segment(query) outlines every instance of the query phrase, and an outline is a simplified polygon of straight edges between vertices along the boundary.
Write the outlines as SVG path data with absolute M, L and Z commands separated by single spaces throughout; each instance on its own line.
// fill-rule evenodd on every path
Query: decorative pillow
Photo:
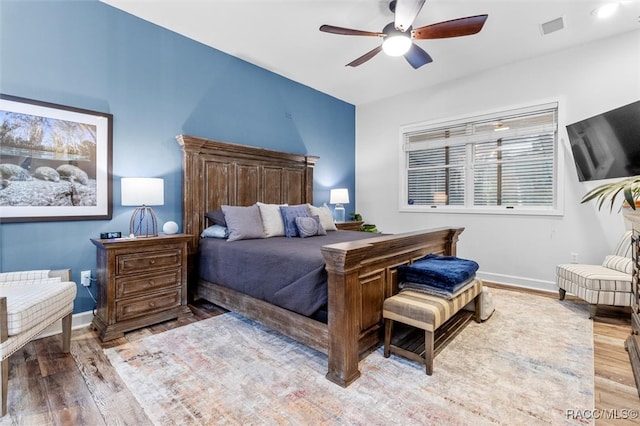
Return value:
M 215 224 L 227 227 L 224 214 L 222 210 L 218 209 L 219 210 L 210 211 L 205 214 L 206 217 L 214 224 Z
M 249 239 L 264 238 L 264 232 L 259 209 L 256 204 L 246 207 L 222 205 L 222 208 L 229 233 L 227 240 L 229 242 L 238 240 Z
M 320 219 L 318 215 L 311 217 L 296 217 L 295 221 L 298 231 L 300 237 L 303 238 L 319 235 L 326 235 L 326 232 L 320 223 Z
M 299 236 L 298 230 L 295 221 L 295 217 L 309 217 L 309 211 L 306 203 L 302 205 L 288 206 L 281 206 L 279 207 L 283 220 L 285 232 L 285 237 L 295 237 Z
M 623 273 L 632 274 L 633 266 L 632 259 L 625 257 L 614 255 L 608 255 L 603 262 L 602 266 L 611 269 L 618 271 Z
M 295 223 L 300 237 L 303 238 L 309 237 L 317 235 L 319 222 L 313 218 L 309 217 L 295 217 Z
M 206 228 L 201 234 L 200 238 L 218 238 L 223 239 L 228 237 L 228 228 L 217 224 Z
M 311 215 L 313 216 L 318 215 L 320 218 L 320 222 L 323 227 L 326 231 L 336 231 L 337 229 L 331 211 L 325 202 L 322 207 L 316 207 L 309 204 L 308 207 Z
M 264 232 L 266 238 L 278 236 L 284 236 L 285 232 L 283 218 L 279 208 L 281 205 L 275 204 L 268 204 L 257 202 L 257 204 L 260 210 Z M 281 204 L 283 206 L 287 206 L 287 204 Z

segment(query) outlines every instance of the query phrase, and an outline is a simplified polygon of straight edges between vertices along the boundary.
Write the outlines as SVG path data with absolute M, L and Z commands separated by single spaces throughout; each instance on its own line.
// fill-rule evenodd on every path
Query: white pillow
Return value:
M 322 207 L 316 207 L 308 203 L 308 207 L 312 216 L 316 216 L 316 215 L 320 217 L 320 223 L 326 231 L 335 231 L 337 230 L 336 226 L 334 222 L 332 212 L 325 202 Z
M 285 235 L 285 231 L 283 219 L 278 204 L 268 204 L 257 202 L 262 220 L 264 232 L 266 238 Z M 282 206 L 287 206 L 287 204 L 282 204 Z

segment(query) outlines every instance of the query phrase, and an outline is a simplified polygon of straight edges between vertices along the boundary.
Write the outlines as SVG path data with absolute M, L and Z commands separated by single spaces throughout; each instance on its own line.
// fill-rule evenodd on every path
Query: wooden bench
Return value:
M 481 304 L 482 282 L 476 279 L 450 300 L 416 291 L 403 291 L 386 299 L 383 304 L 383 316 L 385 323 L 384 356 L 388 358 L 393 351 L 393 353 L 425 364 L 427 375 L 431 375 L 433 371 L 434 345 L 434 332 L 445 322 L 471 301 L 474 301 L 475 311 L 475 322 L 481 322 Z M 424 330 L 425 334 L 424 353 L 413 352 L 391 342 L 394 321 Z

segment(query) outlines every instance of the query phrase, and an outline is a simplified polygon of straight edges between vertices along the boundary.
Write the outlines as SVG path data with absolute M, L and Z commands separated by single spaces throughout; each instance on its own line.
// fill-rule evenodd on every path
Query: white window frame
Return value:
M 470 214 L 526 215 L 547 216 L 563 216 L 564 151 L 563 143 L 564 137 L 561 115 L 560 103 L 557 99 L 532 105 L 516 107 L 503 110 L 463 116 L 442 120 L 435 120 L 405 125 L 400 127 L 399 138 L 399 169 L 400 173 L 399 212 L 457 213 Z M 465 178 L 465 205 L 409 205 L 408 200 L 408 151 L 405 151 L 405 145 L 406 135 L 428 130 L 474 122 L 490 120 L 499 121 L 501 117 L 543 110 L 555 107 L 557 112 L 556 117 L 556 132 L 553 165 L 553 205 L 544 207 L 540 206 L 474 206 L 471 197 L 472 192 L 468 190 L 473 184 L 473 175 L 466 169 Z M 467 154 L 471 153 L 471 140 L 466 146 Z M 468 160 L 466 168 L 470 165 Z

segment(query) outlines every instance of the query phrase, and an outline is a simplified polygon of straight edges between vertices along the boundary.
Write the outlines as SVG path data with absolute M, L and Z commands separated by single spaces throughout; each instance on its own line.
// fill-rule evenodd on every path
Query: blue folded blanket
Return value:
M 438 288 L 430 285 L 410 282 L 408 281 L 399 282 L 399 287 L 400 291 L 415 291 L 427 294 L 433 296 L 440 297 L 451 301 L 457 294 L 468 288 L 475 279 L 475 275 L 468 280 L 456 285 L 452 286 L 451 289 Z
M 433 254 L 429 254 L 410 265 L 405 265 L 398 267 L 398 282 L 408 281 L 414 283 L 424 284 L 449 291 L 453 291 L 458 285 L 467 281 L 474 276 L 480 266 L 474 261 L 460 258 L 453 256 L 442 256 Z

